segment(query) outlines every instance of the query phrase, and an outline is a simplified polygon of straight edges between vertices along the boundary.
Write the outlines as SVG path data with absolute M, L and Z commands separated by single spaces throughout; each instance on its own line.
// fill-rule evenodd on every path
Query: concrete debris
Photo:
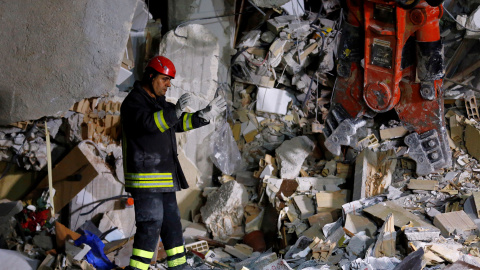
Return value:
M 373 243 L 373 239 L 368 236 L 363 232 L 357 234 L 350 239 L 346 248 L 346 250 L 349 254 L 349 256 L 358 257 L 363 257 L 365 256 L 365 252 L 369 246 Z
M 295 179 L 300 173 L 301 167 L 306 157 L 310 154 L 314 147 L 314 142 L 310 140 L 307 136 L 300 136 L 294 138 L 290 140 L 285 141 L 280 147 L 276 149 L 276 157 L 278 161 L 280 169 L 280 177 L 288 179 Z
M 248 196 L 246 188 L 242 185 L 234 181 L 230 181 L 221 186 L 217 191 L 209 196 L 205 205 L 200 210 L 203 222 L 212 233 L 215 239 L 226 240 L 234 234 L 236 227 L 242 226 L 242 224 L 244 209 L 248 202 Z
M 476 232 L 477 228 L 475 224 L 466 213 L 462 210 L 463 211 L 458 211 L 446 213 L 439 214 L 435 216 L 433 223 L 436 227 L 440 229 L 443 236 L 447 237 L 453 234 L 463 235 L 467 235 L 467 236 Z
M 361 215 L 358 215 L 351 213 L 346 214 L 344 229 L 350 233 L 356 235 L 359 233 L 364 231 L 369 237 L 373 237 L 376 232 L 377 228 L 377 227 L 374 222 L 373 222 L 367 218 Z

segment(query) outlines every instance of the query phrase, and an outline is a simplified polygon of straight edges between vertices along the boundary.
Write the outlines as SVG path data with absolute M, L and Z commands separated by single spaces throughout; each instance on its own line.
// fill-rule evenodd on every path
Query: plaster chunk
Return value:
M 310 140 L 307 136 L 300 136 L 294 138 L 290 140 L 285 141 L 280 147 L 276 149 L 276 156 L 280 165 L 280 174 L 281 178 L 293 179 L 297 177 L 300 173 L 301 167 L 307 156 L 310 154 L 314 147 L 314 142 Z
M 248 202 L 248 194 L 246 189 L 243 185 L 239 184 L 235 181 L 229 181 L 223 185 L 214 193 L 208 196 L 206 204 L 200 210 L 203 221 L 211 232 L 216 240 L 225 240 L 234 233 L 236 227 L 241 226 L 244 213 L 244 208 Z

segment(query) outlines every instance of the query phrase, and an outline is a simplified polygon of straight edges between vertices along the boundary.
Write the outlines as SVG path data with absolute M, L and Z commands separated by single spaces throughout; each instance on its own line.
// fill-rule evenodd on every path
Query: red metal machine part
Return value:
M 340 145 L 354 146 L 357 142 L 355 137 L 365 124 L 365 117 L 395 109 L 404 126 L 412 133 L 405 138 L 405 142 L 409 147 L 409 156 L 417 162 L 417 174 L 424 175 L 451 164 L 450 151 L 446 135 L 443 107 L 442 79 L 444 74 L 443 63 L 443 46 L 440 40 L 439 21 L 443 13 L 443 6 L 433 7 L 423 0 L 417 1 L 408 9 L 402 8 L 396 1 L 374 0 L 347 0 L 348 10 L 347 20 L 343 27 L 342 39 L 339 46 L 339 63 L 337 70 L 339 74 L 334 91 L 333 105 L 324 132 L 327 138 L 325 145 L 334 154 L 340 154 Z M 363 68 L 361 63 L 363 58 Z

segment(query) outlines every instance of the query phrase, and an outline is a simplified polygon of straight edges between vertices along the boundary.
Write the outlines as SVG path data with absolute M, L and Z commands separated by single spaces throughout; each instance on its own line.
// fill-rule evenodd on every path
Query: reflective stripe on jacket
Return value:
M 121 113 L 123 136 L 122 142 L 125 180 L 126 191 L 139 190 L 151 192 L 171 192 L 189 188 L 177 157 L 177 146 L 175 132 L 183 132 L 203 126 L 209 123 L 198 116 L 198 113 L 184 113 L 178 119 L 175 112 L 175 105 L 166 101 L 164 97 L 151 98 L 141 86 L 140 82 L 135 82 L 134 88 L 127 96 L 121 105 Z

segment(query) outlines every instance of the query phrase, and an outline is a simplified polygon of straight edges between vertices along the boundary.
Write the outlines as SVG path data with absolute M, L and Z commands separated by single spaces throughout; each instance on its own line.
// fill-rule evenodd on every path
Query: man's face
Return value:
M 171 86 L 170 81 L 171 81 L 171 77 L 161 74 L 157 75 L 152 81 L 152 85 L 154 89 L 153 88 L 154 93 L 158 96 L 165 96 L 166 93 L 169 86 L 170 87 Z

